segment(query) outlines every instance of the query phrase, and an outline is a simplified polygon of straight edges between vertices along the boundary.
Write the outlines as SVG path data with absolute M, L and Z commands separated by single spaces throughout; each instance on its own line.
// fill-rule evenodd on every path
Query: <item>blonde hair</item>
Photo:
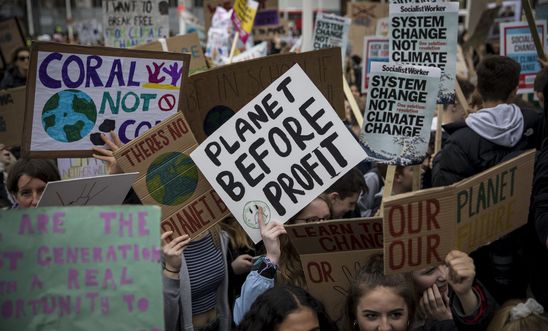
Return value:
M 524 300 L 513 299 L 508 301 L 496 312 L 487 329 L 487 331 L 541 331 L 548 330 L 548 314 L 545 312 L 539 314 L 533 312 L 525 317 L 513 319 L 511 317 L 513 307 L 514 308 L 519 304 L 525 302 Z
M 276 274 L 276 286 L 291 285 L 307 289 L 304 273 L 299 254 L 287 235 L 282 235 L 279 237 L 281 252 L 278 270 Z
M 242 248 L 252 250 L 253 248 L 253 244 L 251 240 L 238 222 L 234 217 L 230 216 L 219 223 L 222 230 L 229 234 L 230 246 L 234 249 Z

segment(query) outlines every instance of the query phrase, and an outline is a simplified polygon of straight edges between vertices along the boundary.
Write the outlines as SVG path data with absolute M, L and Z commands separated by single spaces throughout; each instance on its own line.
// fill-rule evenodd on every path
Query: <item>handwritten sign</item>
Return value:
M 22 142 L 23 128 L 25 112 L 26 92 L 25 86 L 0 91 L 0 142 L 7 146 L 21 146 Z
M 233 57 L 232 60 L 233 63 L 239 62 L 246 61 L 267 56 L 268 43 L 266 42 L 262 42 L 241 53 Z
M 456 55 L 458 23 L 458 14 L 459 4 L 454 2 L 426 4 L 390 4 L 390 58 L 391 62 L 424 66 L 434 66 L 440 68 L 442 72 L 437 104 L 453 104 L 455 100 L 456 62 Z
M 177 235 L 187 234 L 194 237 L 207 230 L 228 215 L 228 209 L 193 162 L 189 155 L 198 145 L 182 113 L 177 113 L 115 152 L 115 158 L 124 172 L 139 172 L 140 174 L 133 186 L 136 193 L 144 204 L 153 204 L 162 206 L 162 231 L 174 231 Z
M 190 155 L 253 241 L 257 242 L 261 239 L 257 221 L 259 207 L 263 208 L 266 222 L 272 219 L 284 222 L 299 211 L 365 157 L 365 153 L 339 118 L 329 103 L 299 65 L 294 65 L 231 118 L 218 130 L 208 138 Z
M 359 2 L 347 2 L 347 16 L 353 20 L 349 30 L 349 35 L 351 54 L 361 56 L 363 51 L 364 36 L 376 35 L 377 25 L 378 20 L 389 16 L 389 6 L 385 3 L 366 1 L 361 1 Z
M 93 158 L 58 158 L 57 163 L 58 169 L 62 180 L 66 179 L 81 178 L 105 175 L 108 173 L 106 163 L 103 161 Z
M 430 265 L 442 264 L 447 253 L 454 248 L 466 252 L 471 252 L 479 247 L 495 240 L 521 226 L 527 222 L 532 185 L 535 151 L 529 151 L 513 159 L 496 166 L 480 174 L 447 187 L 435 188 L 389 197 L 384 202 L 384 239 L 385 273 L 397 273 L 420 269 Z
M 387 38 L 373 36 L 369 36 L 364 38 L 363 60 L 364 59 L 362 71 L 362 93 L 366 93 L 368 88 L 368 83 L 370 75 L 372 62 L 389 62 L 389 39 Z
M 534 82 L 536 75 L 541 69 L 535 45 L 527 22 L 513 22 L 509 23 L 500 23 L 500 55 L 507 56 L 517 61 L 521 66 L 519 81 L 519 85 L 518 94 L 532 93 Z M 538 34 L 543 48 L 544 48 L 546 36 L 546 21 L 538 21 L 536 24 Z
M 162 287 L 159 240 L 159 208 L 150 206 L 112 207 L 34 208 L 0 212 L 0 236 L 2 243 L 0 250 L 0 283 L 2 287 L 2 328 L 6 330 L 72 330 L 76 328 L 80 330 L 164 330 Z
M 253 35 L 254 41 L 274 41 L 277 36 L 282 36 L 288 34 L 289 28 L 289 24 L 287 20 L 281 19 L 279 25 L 268 26 L 264 26 L 260 27 L 254 26 Z
M 332 14 L 319 13 L 317 16 L 312 40 L 313 48 L 316 50 L 324 48 L 339 47 L 341 48 L 341 55 L 343 59 L 346 52 L 348 41 L 348 32 L 351 21 L 349 18 L 342 17 Z
M 302 67 L 329 102 L 336 110 L 340 118 L 344 117 L 344 96 L 339 78 L 343 76 L 341 66 L 333 66 L 332 63 L 341 63 L 340 53 L 338 49 L 324 49 L 324 50 L 294 54 L 276 55 L 224 66 L 201 73 L 195 74 L 186 81 L 181 100 L 181 110 L 184 114 L 198 142 L 203 141 L 229 118 L 292 66 L 297 63 Z
M 178 110 L 179 96 L 184 81 L 188 76 L 189 54 L 165 53 L 78 46 L 62 45 L 50 43 L 35 43 L 32 50 L 28 88 L 30 97 L 27 101 L 26 110 L 23 152 L 38 156 L 53 157 L 83 157 L 91 155 L 91 145 L 104 145 L 99 135 L 114 130 L 125 144 Z
M 236 0 L 234 5 L 232 14 L 231 19 L 235 29 L 239 33 L 239 37 L 241 41 L 245 44 L 252 30 L 255 17 L 259 3 L 254 0 Z
M 425 158 L 429 141 L 431 124 L 435 109 L 435 105 L 440 79 L 440 69 L 433 67 L 411 66 L 373 62 L 371 71 L 366 108 L 364 115 L 364 122 L 360 137 L 368 156 L 368 160 L 389 164 L 405 165 L 420 164 Z
M 349 287 L 352 281 L 371 255 L 381 253 L 383 245 L 382 218 L 371 218 L 369 219 L 358 219 L 342 220 L 286 226 L 286 230 L 291 242 L 299 253 L 308 289 L 312 295 L 321 301 L 325 306 L 332 319 L 337 320 L 342 317 L 344 304 Z
M 103 12 L 103 24 L 105 45 L 112 47 L 125 48 L 151 42 L 160 38 L 167 38 L 169 35 L 169 5 L 168 1 L 160 0 L 143 0 L 139 1 L 127 0 L 103 0 L 102 4 Z
M 26 45 L 25 40 L 25 35 L 22 28 L 21 22 L 16 18 L 9 18 L 11 19 L 4 20 L 0 22 L 0 55 L 3 60 L 2 62 L 5 64 L 9 64 L 12 59 L 12 52 L 18 48 Z
M 48 182 L 38 203 L 38 207 L 65 206 L 90 206 L 113 205 L 118 205 L 122 204 L 131 187 L 131 185 L 137 177 L 138 173 L 128 173 L 126 174 L 120 174 L 97 176 L 83 178 L 79 178 Z

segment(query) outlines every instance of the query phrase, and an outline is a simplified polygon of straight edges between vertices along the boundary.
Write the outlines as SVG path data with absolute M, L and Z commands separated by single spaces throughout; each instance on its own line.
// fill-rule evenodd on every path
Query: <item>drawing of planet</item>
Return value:
M 77 90 L 69 89 L 57 93 L 50 97 L 44 106 L 42 113 L 42 125 L 47 134 L 52 138 L 60 142 L 72 142 L 77 141 L 85 137 L 94 127 L 97 117 L 97 112 L 96 107 L 92 99 L 84 92 Z
M 163 205 L 177 205 L 181 204 L 187 200 L 193 195 L 198 183 L 198 168 L 189 156 L 178 152 L 169 152 L 159 156 L 152 162 L 147 171 L 146 180 L 147 190 L 154 200 Z

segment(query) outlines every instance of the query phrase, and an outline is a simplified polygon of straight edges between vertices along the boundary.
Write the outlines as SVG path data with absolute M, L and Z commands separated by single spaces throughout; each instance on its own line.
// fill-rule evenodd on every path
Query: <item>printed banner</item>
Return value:
M 344 118 L 344 96 L 340 77 L 342 77 L 342 67 L 331 65 L 335 63 L 341 63 L 340 52 L 336 49 L 324 49 L 324 50 L 308 52 L 297 54 L 287 54 L 271 56 L 224 66 L 194 75 L 186 81 L 181 100 L 181 110 L 184 114 L 198 142 L 202 142 L 216 130 L 238 110 L 242 108 L 276 79 L 296 63 L 302 67 L 310 78 L 337 111 L 339 117 Z
M 341 55 L 344 60 L 348 42 L 348 33 L 351 21 L 351 19 L 331 14 L 319 13 L 317 16 L 312 41 L 314 50 L 326 48 L 339 47 L 341 48 Z
M 440 69 L 433 67 L 411 66 L 378 62 L 372 62 L 371 73 L 367 95 L 367 102 L 364 117 L 364 124 L 359 138 L 362 143 L 370 161 L 403 166 L 421 163 L 425 159 L 430 137 L 431 122 L 435 111 L 440 79 Z
M 453 2 L 433 4 L 408 4 L 400 5 L 396 4 L 390 5 L 390 56 L 391 62 L 424 66 L 434 66 L 440 68 L 442 72 L 437 104 L 455 104 L 456 65 L 458 18 L 459 3 Z
M 255 17 L 259 3 L 254 0 L 236 0 L 234 5 L 232 14 L 231 19 L 234 26 L 235 31 L 239 32 L 239 39 L 245 44 L 252 30 Z
M 64 180 L 68 179 L 81 178 L 105 175 L 108 174 L 107 167 L 105 162 L 94 158 L 57 158 L 57 164 L 61 178 Z
M 191 75 L 197 72 L 205 71 L 208 69 L 206 59 L 202 50 L 202 47 L 196 32 L 176 36 L 165 39 L 165 42 L 167 47 L 167 51 L 178 53 L 186 53 L 191 54 L 189 70 L 189 74 Z M 164 51 L 164 50 L 160 41 L 154 41 L 154 42 L 147 44 L 137 46 L 132 49 L 145 50 Z
M 521 64 L 521 70 L 519 78 L 519 85 L 518 94 L 533 93 L 534 83 L 536 75 L 541 69 L 537 54 L 536 47 L 527 22 L 513 22 L 509 23 L 500 23 L 500 55 L 507 56 Z M 537 30 L 543 49 L 544 49 L 547 29 L 545 20 L 536 22 Z
M 189 155 L 198 145 L 182 113 L 178 113 L 163 121 L 157 126 L 118 150 L 114 155 L 119 165 L 124 172 L 139 172 L 139 178 L 134 182 L 133 187 L 143 204 L 153 204 L 162 206 L 162 231 L 172 231 L 178 235 L 188 234 L 192 239 L 207 230 L 228 215 L 228 209 L 193 162 Z
M 418 191 L 389 197 L 384 202 L 384 242 L 385 274 L 405 272 L 420 269 L 432 265 L 443 264 L 446 254 L 455 249 L 469 253 L 482 246 L 497 239 L 519 227 L 527 223 L 532 185 L 535 155 L 536 151 L 532 150 L 470 178 L 449 186 Z
M 386 38 L 380 37 L 370 36 L 364 38 L 363 60 L 362 73 L 362 94 L 367 92 L 369 78 L 371 70 L 371 64 L 374 62 L 389 62 L 389 40 L 387 36 Z
M 339 320 L 343 315 L 343 309 L 349 286 L 371 255 L 382 253 L 383 241 L 382 218 L 367 218 L 330 221 L 286 226 L 286 230 L 291 242 L 299 253 L 301 262 L 309 292 L 323 303 L 332 319 Z
M 165 0 L 143 0 L 139 1 L 127 0 L 102 0 L 103 16 L 103 23 L 105 46 L 121 48 L 128 48 L 134 46 L 151 42 L 161 38 L 165 38 L 169 37 L 169 2 Z
M 4 90 L 0 90 L 0 143 L 9 146 L 21 146 L 22 144 L 26 97 L 26 86 Z
M 29 75 L 29 97 L 26 107 L 25 128 L 23 152 L 46 157 L 82 157 L 91 156 L 91 145 L 103 145 L 100 134 L 116 131 L 124 144 L 177 111 L 180 91 L 187 77 L 190 58 L 189 54 L 166 53 L 66 45 L 50 43 L 33 44 Z
M 257 220 L 259 207 L 262 207 L 266 223 L 272 220 L 284 222 L 298 212 L 366 156 L 362 148 L 344 125 L 326 99 L 297 63 L 276 80 L 203 142 L 191 155 L 194 161 L 254 242 L 261 241 Z
M 150 206 L 34 208 L 0 212 L 0 236 L 2 243 L 0 250 L 3 266 L 0 270 L 0 282 L 2 286 L 2 329 L 7 330 L 164 330 L 162 283 L 160 260 L 159 208 Z

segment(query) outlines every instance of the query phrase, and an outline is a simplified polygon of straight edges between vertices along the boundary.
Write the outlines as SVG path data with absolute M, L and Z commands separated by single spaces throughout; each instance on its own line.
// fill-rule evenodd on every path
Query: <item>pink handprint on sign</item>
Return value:
M 154 69 L 154 73 L 152 70 L 150 66 L 146 65 L 149 77 L 148 81 L 151 83 L 157 83 L 157 84 L 161 83 L 165 80 L 165 76 L 160 78 L 158 77 L 161 72 L 161 70 L 165 63 L 163 61 L 159 66 L 157 63 L 153 63 Z
M 173 86 L 177 86 L 177 83 L 181 76 L 183 68 L 181 67 L 179 71 L 178 68 L 178 63 L 174 63 L 173 65 L 169 65 L 169 69 L 165 68 L 163 68 L 163 71 L 171 77 L 171 85 Z

